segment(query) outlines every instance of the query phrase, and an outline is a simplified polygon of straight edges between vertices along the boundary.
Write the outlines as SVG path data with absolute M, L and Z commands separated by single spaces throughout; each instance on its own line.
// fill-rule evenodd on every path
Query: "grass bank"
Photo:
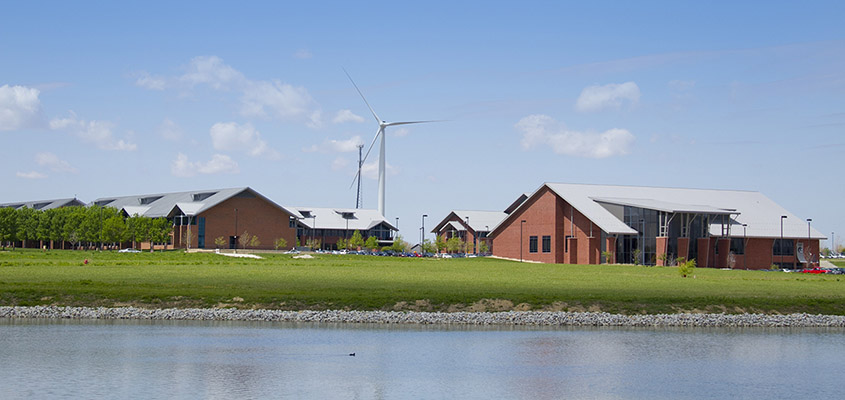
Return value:
M 696 269 L 694 278 L 681 278 L 675 268 L 616 265 L 557 265 L 520 263 L 493 259 L 413 259 L 326 255 L 304 260 L 281 254 L 264 254 L 261 260 L 231 258 L 213 254 L 173 252 L 132 254 L 105 252 L 15 250 L 0 253 L 0 305 L 138 306 L 143 307 L 222 307 L 285 309 L 348 309 L 367 310 L 496 311 L 509 309 L 588 310 L 627 314 L 644 313 L 669 313 L 682 311 L 791 313 L 796 312 L 845 315 L 845 277 L 808 275 L 795 273 Z

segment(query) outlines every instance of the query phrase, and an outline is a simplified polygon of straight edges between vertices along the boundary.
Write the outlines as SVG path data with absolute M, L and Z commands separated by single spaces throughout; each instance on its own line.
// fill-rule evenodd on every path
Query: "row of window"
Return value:
M 548 236 L 542 236 L 542 253 L 551 253 L 551 236 L 547 235 Z M 529 253 L 538 253 L 538 236 L 529 236 Z

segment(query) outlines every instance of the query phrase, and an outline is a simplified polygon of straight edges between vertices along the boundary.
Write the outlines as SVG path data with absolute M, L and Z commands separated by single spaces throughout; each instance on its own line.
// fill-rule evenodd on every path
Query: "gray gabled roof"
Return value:
M 546 186 L 607 233 L 612 234 L 636 234 L 635 230 L 631 228 L 601 204 L 629 205 L 670 212 L 680 212 L 706 214 L 731 215 L 731 237 L 743 237 L 742 224 L 747 224 L 747 237 L 757 237 L 778 238 L 781 234 L 780 226 L 782 214 L 788 217 L 783 221 L 783 236 L 789 238 L 808 238 L 808 227 L 805 220 L 794 215 L 761 193 L 751 191 L 673 188 L 557 183 L 545 183 L 529 197 L 533 197 Z M 814 239 L 826 239 L 825 235 L 814 229 L 810 229 L 809 236 Z M 712 235 L 721 235 L 721 224 L 711 224 L 710 231 Z M 524 202 L 514 212 L 518 211 L 525 206 Z
M 116 208 L 123 211 L 128 215 L 138 215 L 152 218 L 169 217 L 176 215 L 197 215 L 231 198 L 246 192 L 266 201 L 289 214 L 294 214 L 248 187 L 234 188 L 205 190 L 124 196 L 104 197 L 95 200 L 89 204 Z
M 347 229 L 347 222 L 349 230 L 367 231 L 378 225 L 384 223 L 390 230 L 399 230 L 385 218 L 376 210 L 372 209 L 336 208 L 299 206 L 287 206 L 286 209 L 290 210 L 303 226 L 309 229 L 313 229 L 316 221 L 316 229 Z
M 436 233 L 446 226 L 451 224 L 455 230 L 461 231 L 466 230 L 465 225 L 468 219 L 470 228 L 475 232 L 487 232 L 491 230 L 507 217 L 507 213 L 500 211 L 459 210 L 453 210 L 439 223 L 430 232 Z M 448 221 L 452 215 L 457 216 L 461 222 L 452 221 Z
M 65 198 L 63 199 L 44 200 L 34 201 L 0 203 L 0 208 L 4 208 L 8 207 L 17 209 L 25 207 L 37 210 L 46 210 L 70 206 L 84 206 L 85 203 L 75 198 Z

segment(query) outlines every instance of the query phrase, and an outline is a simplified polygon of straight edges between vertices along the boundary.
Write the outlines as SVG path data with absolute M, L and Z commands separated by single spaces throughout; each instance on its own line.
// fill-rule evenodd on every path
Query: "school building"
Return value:
M 637 263 L 649 265 L 666 265 L 679 258 L 694 259 L 700 267 L 748 269 L 763 269 L 775 265 L 786 268 L 803 268 L 818 262 L 819 241 L 827 238 L 811 226 L 810 221 L 797 217 L 759 192 L 742 191 L 553 183 L 545 183 L 517 205 L 488 235 L 492 242 L 493 255 L 505 258 L 552 263 L 582 264 L 615 263 Z

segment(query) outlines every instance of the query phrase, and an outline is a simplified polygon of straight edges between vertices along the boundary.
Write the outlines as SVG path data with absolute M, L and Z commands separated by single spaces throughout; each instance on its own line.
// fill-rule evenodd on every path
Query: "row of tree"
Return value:
M 18 209 L 0 208 L 0 243 L 4 247 L 14 247 L 18 242 L 24 247 L 31 247 L 37 242 L 39 246 L 60 246 L 64 249 L 66 243 L 75 248 L 92 248 L 104 245 L 118 246 L 122 243 L 132 242 L 134 244 L 140 242 L 168 243 L 173 226 L 167 219 L 143 217 L 136 215 L 125 219 L 118 209 L 93 205 L 86 207 L 65 207 L 46 210 L 40 210 L 24 207 Z

